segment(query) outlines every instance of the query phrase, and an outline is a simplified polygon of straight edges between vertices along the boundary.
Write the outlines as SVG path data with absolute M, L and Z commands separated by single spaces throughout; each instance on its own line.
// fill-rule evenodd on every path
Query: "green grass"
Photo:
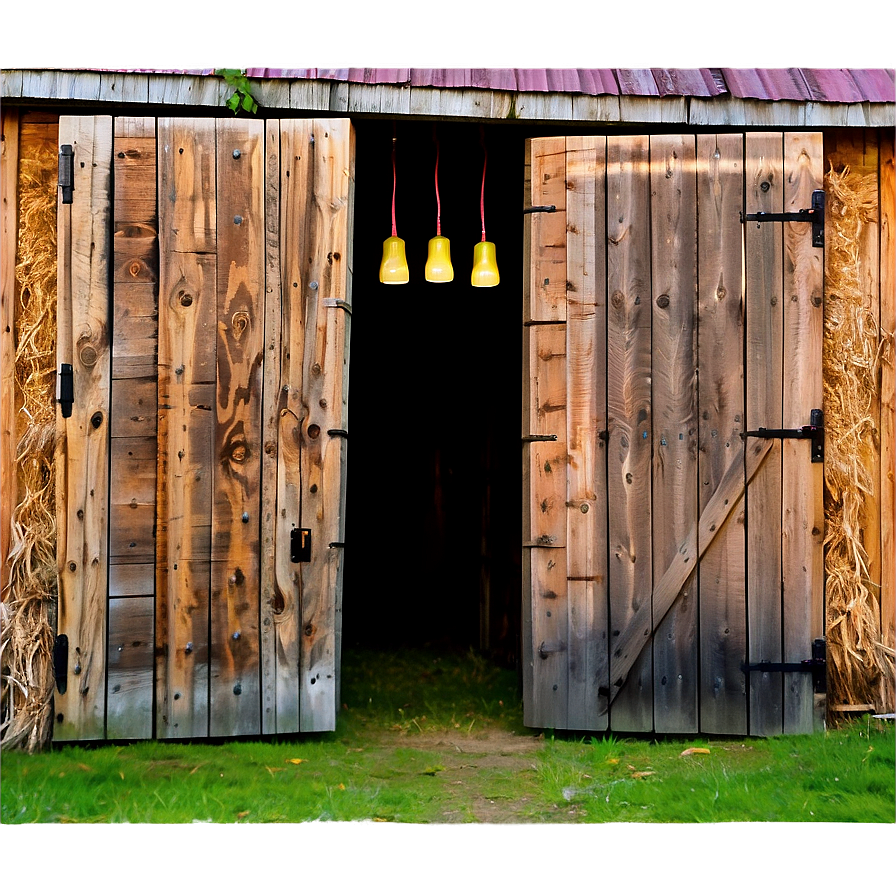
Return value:
M 352 651 L 344 656 L 343 707 L 336 732 L 317 735 L 191 743 L 143 742 L 123 745 L 61 746 L 36 756 L 6 751 L 2 757 L 2 823 L 258 823 L 377 820 L 415 824 L 457 822 L 716 822 L 737 821 L 894 823 L 894 728 L 866 717 L 846 728 L 815 735 L 764 739 L 667 739 L 545 736 L 524 728 L 516 673 L 488 663 L 475 653 L 455 654 L 417 650 L 391 654 Z M 681 753 L 695 747 L 709 752 Z

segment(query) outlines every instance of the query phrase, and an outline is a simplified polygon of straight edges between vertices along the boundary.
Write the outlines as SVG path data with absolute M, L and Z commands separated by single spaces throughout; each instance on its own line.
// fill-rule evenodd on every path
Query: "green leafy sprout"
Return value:
M 251 92 L 249 81 L 245 74 L 245 70 L 239 69 L 216 69 L 214 74 L 223 78 L 226 84 L 234 90 L 224 104 L 237 116 L 241 110 L 256 115 L 258 108 L 258 104 Z

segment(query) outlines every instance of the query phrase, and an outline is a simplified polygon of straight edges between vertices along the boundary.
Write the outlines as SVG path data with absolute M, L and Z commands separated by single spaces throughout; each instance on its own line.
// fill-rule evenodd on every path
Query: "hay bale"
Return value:
M 864 535 L 875 496 L 874 457 L 879 450 L 876 414 L 879 408 L 878 371 L 886 340 L 881 338 L 878 322 L 863 288 L 865 274 L 861 250 L 863 230 L 878 221 L 878 190 L 877 177 L 852 175 L 848 167 L 838 173 L 832 169 L 826 177 L 828 224 L 823 362 L 825 436 L 825 478 L 828 699 L 830 705 L 872 705 L 880 712 L 893 708 L 894 652 L 882 643 L 879 585 L 870 579 Z
M 51 147 L 42 144 L 36 152 L 21 155 L 19 174 L 19 212 L 16 268 L 15 369 L 17 412 L 17 505 L 12 515 L 8 586 L 2 596 L 0 620 L 0 742 L 3 748 L 39 750 L 49 742 L 52 724 L 53 665 L 52 661 L 57 593 L 54 451 L 56 438 L 55 385 L 56 351 L 56 155 Z

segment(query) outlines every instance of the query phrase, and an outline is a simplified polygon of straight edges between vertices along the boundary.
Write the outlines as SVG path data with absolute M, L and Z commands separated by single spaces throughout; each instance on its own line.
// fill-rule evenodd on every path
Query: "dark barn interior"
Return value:
M 345 573 L 343 632 L 346 646 L 378 648 L 406 646 L 476 647 L 510 663 L 518 657 L 520 632 L 521 406 L 521 321 L 524 143 L 520 128 L 463 124 L 357 121 L 357 135 Z M 393 135 L 396 140 L 397 185 L 395 195 L 397 234 L 405 240 L 411 280 L 406 285 L 382 285 L 378 278 L 383 242 L 391 233 Z M 486 238 L 495 243 L 501 283 L 494 288 L 473 288 L 470 282 L 474 246 L 481 238 L 480 201 L 484 158 L 487 166 L 484 198 Z M 437 234 L 436 139 L 439 147 L 438 179 L 442 235 L 450 239 L 454 281 L 432 284 L 423 278 L 429 240 Z

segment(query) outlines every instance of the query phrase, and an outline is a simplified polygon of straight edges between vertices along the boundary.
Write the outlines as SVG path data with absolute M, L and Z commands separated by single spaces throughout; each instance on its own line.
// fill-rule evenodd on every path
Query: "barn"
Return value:
M 755 735 L 807 732 L 857 711 L 893 712 L 894 640 L 894 72 L 890 70 L 732 69 L 3 70 L 2 369 L 3 744 L 34 749 L 50 741 L 207 738 L 333 730 L 338 716 L 342 644 L 389 649 L 425 643 L 472 647 L 519 668 L 527 726 L 588 732 Z M 451 279 L 435 272 L 431 241 L 450 243 Z M 407 274 L 384 256 L 403 250 Z

